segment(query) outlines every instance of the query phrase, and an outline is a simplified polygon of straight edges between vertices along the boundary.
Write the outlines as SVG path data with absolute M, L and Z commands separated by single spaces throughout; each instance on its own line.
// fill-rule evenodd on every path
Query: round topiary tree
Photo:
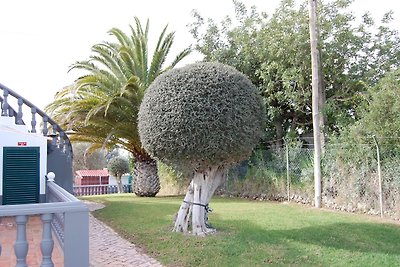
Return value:
M 150 86 L 146 92 L 139 110 L 138 121 L 139 132 L 143 147 L 148 151 L 151 156 L 178 169 L 186 171 L 190 170 L 194 175 L 175 221 L 174 231 L 189 233 L 191 226 L 193 235 L 203 235 L 215 231 L 206 224 L 205 216 L 209 202 L 214 192 L 224 179 L 225 170 L 230 164 L 238 162 L 248 157 L 254 147 L 259 141 L 262 135 L 265 110 L 262 99 L 256 88 L 246 76 L 229 66 L 218 63 L 203 63 L 192 64 L 182 68 L 171 70 L 159 76 Z
M 129 164 L 128 160 L 122 157 L 113 157 L 109 162 L 107 166 L 108 171 L 116 178 L 117 184 L 118 193 L 123 193 L 123 187 L 121 179 L 122 175 L 129 172 L 130 170 Z

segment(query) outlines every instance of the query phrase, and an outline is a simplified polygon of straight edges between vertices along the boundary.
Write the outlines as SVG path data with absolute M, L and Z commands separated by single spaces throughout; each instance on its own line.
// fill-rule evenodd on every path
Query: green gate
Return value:
M 40 169 L 40 147 L 3 147 L 3 205 L 39 203 Z

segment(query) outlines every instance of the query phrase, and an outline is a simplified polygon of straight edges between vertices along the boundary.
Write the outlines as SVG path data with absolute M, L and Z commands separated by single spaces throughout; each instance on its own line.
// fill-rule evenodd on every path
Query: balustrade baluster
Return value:
M 14 111 L 10 106 L 9 109 L 9 115 L 7 116 L 11 117 L 14 117 Z
M 53 134 L 52 139 L 52 146 L 54 146 L 54 148 L 57 144 L 57 125 L 53 124 L 52 127 L 52 133 L 53 131 L 52 136 Z
M 23 119 L 22 121 L 23 114 L 22 110 L 23 100 L 22 98 L 18 98 L 18 110 L 17 114 L 16 123 L 18 125 L 23 125 Z
M 68 158 L 70 160 L 72 160 L 73 151 L 72 150 L 72 146 L 70 142 L 68 142 L 67 159 Z
M 27 267 L 26 258 L 28 251 L 28 243 L 26 237 L 26 224 L 28 219 L 28 215 L 17 215 L 16 218 L 17 230 L 17 234 L 16 241 L 14 245 L 14 249 L 17 260 L 16 267 Z
M 41 219 L 43 223 L 43 229 L 41 245 L 41 251 L 43 256 L 42 259 L 41 267 L 54 267 L 54 264 L 51 258 L 54 245 L 54 242 L 52 237 L 51 226 L 51 222 L 53 218 L 53 214 L 49 213 L 50 214 L 43 214 L 41 215 Z
M 61 151 L 65 152 L 65 142 L 64 137 L 65 139 L 65 134 L 62 130 L 60 133 L 60 140 L 59 147 Z
M 32 128 L 31 133 L 36 133 L 36 108 L 34 107 L 31 108 L 32 117 L 31 124 Z
M 48 127 L 47 129 L 48 125 L 47 127 L 48 119 L 48 118 L 49 117 L 45 116 L 43 118 L 43 128 L 42 130 L 43 136 L 47 136 L 48 132 Z
M 6 91 L 4 88 L 3 92 L 2 111 L 1 116 L 8 116 L 9 105 L 8 102 L 7 98 L 9 93 L 7 89 Z
M 68 149 L 66 153 L 67 153 L 67 158 L 70 162 L 72 159 L 72 154 L 71 149 Z

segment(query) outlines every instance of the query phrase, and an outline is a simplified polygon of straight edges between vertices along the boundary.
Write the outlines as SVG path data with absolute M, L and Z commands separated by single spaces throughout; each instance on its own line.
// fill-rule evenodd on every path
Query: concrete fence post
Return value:
M 89 217 L 87 209 L 86 211 L 66 212 L 64 216 L 64 260 L 65 266 L 89 266 Z
M 376 148 L 377 159 L 378 169 L 378 175 L 379 191 L 379 195 L 380 211 L 380 215 L 382 219 L 383 217 L 383 196 L 382 179 L 381 172 L 380 155 L 380 151 L 378 143 L 375 135 L 372 136 L 372 137 L 374 141 Z
M 287 184 L 287 201 L 290 202 L 290 183 L 289 164 L 289 149 L 288 144 L 286 139 L 284 139 L 285 148 L 286 154 L 286 168 Z

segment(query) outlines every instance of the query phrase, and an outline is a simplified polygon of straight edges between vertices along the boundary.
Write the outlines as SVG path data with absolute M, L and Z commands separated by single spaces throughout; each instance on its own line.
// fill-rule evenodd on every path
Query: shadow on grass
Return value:
M 297 229 L 283 230 L 273 230 L 263 229 L 259 226 L 245 220 L 229 221 L 230 226 L 241 225 L 237 229 L 238 239 L 250 241 L 257 243 L 267 243 L 275 245 L 283 244 L 286 241 L 293 241 L 301 243 L 317 245 L 317 246 L 337 249 L 341 249 L 354 252 L 371 253 L 380 253 L 385 254 L 400 255 L 400 227 L 395 225 L 367 223 L 335 223 L 327 225 L 319 225 Z

